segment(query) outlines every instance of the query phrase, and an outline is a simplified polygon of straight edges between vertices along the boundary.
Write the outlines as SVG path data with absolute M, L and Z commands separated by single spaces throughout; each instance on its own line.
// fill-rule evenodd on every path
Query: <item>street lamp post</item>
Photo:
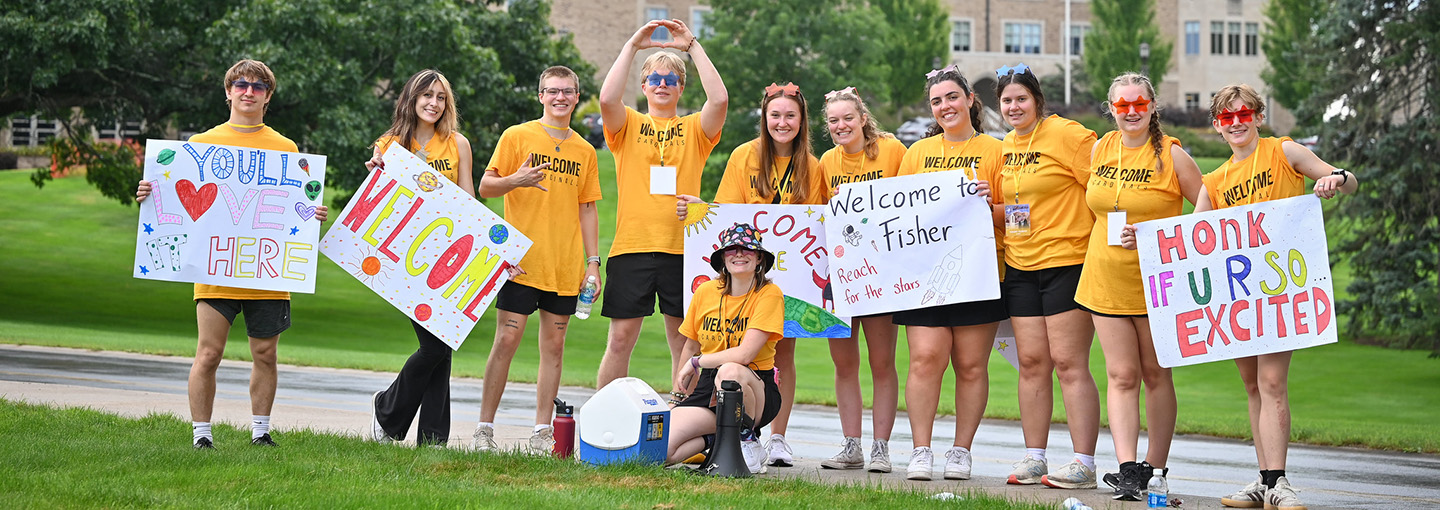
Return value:
M 1139 55 L 1141 59 L 1141 74 L 1149 78 L 1148 65 L 1148 60 L 1150 56 L 1150 45 L 1146 42 L 1142 42 L 1139 46 Z

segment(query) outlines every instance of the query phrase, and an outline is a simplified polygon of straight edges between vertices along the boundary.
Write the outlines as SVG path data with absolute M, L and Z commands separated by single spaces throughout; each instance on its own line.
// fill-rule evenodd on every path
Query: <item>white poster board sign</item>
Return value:
M 851 335 L 849 318 L 835 316 L 829 280 L 827 245 L 822 221 L 824 206 L 812 205 L 692 204 L 685 220 L 684 301 L 687 311 L 695 289 L 716 275 L 709 258 L 718 247 L 719 234 L 737 223 L 748 223 L 759 231 L 763 246 L 776 256 L 776 265 L 766 274 L 785 294 L 785 338 L 847 338 Z
M 316 248 L 322 223 L 314 220 L 315 207 L 323 203 L 326 156 L 170 140 L 146 140 L 143 178 L 151 184 L 151 195 L 141 203 L 133 274 L 135 278 L 196 283 L 262 290 L 314 293 L 317 261 Z
M 371 173 L 321 241 L 321 252 L 452 348 L 457 350 L 508 278 L 507 268 L 518 263 L 532 244 L 528 238 L 399 144 L 391 144 L 383 156 L 384 168 Z
M 829 203 L 825 223 L 830 253 L 830 268 L 837 314 L 847 316 L 876 314 L 963 302 L 999 299 L 1000 293 L 991 208 L 986 198 L 976 195 L 978 184 L 965 178 L 963 172 L 951 171 L 903 176 L 842 185 Z
M 1304 196 L 1144 222 L 1136 225 L 1141 274 L 1158 362 L 1166 368 L 1286 351 L 1337 342 L 1337 332 L 1326 235 L 1318 197 Z

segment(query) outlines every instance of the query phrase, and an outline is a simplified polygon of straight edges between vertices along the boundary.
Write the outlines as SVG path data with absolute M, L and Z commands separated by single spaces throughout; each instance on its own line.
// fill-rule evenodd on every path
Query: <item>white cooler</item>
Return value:
M 594 465 L 628 462 L 663 464 L 667 454 L 670 409 L 658 394 L 641 379 L 626 377 L 614 381 L 593 395 L 580 409 L 575 417 L 579 434 L 579 455 L 582 460 Z

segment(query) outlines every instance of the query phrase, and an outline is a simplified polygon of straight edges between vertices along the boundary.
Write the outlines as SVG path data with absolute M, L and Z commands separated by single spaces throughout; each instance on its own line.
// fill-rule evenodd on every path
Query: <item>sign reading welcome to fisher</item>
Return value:
M 978 195 L 978 182 L 965 179 L 963 172 L 951 171 L 897 177 L 843 185 L 829 202 L 825 225 L 830 253 L 830 268 L 837 314 L 850 316 L 876 314 L 955 303 L 996 299 L 1000 296 L 993 224 L 988 200 Z
M 822 219 L 825 207 L 818 205 L 794 205 L 710 204 L 690 204 L 685 221 L 684 302 L 687 309 L 694 292 L 699 285 L 715 277 L 715 272 L 710 263 L 710 256 L 718 247 L 718 237 L 721 232 L 737 223 L 749 223 L 758 230 L 765 248 L 776 255 L 776 264 L 766 275 L 783 290 L 785 297 L 785 336 L 792 338 L 847 338 L 851 335 L 849 318 L 835 316 L 828 270 L 828 256 Z
M 452 348 L 457 350 L 507 279 L 507 268 L 518 263 L 533 242 L 417 157 L 393 143 L 383 155 L 385 167 L 370 174 L 321 241 L 321 252 Z
M 141 203 L 133 274 L 135 278 L 196 283 L 263 290 L 314 293 L 317 261 L 316 249 L 321 223 L 313 219 L 316 206 L 322 203 L 326 156 L 170 140 L 146 140 L 143 178 L 151 184 L 151 196 Z
M 1141 272 L 1158 362 L 1166 368 L 1286 351 L 1337 342 L 1337 335 L 1327 243 L 1319 199 L 1312 195 L 1144 222 L 1136 225 Z

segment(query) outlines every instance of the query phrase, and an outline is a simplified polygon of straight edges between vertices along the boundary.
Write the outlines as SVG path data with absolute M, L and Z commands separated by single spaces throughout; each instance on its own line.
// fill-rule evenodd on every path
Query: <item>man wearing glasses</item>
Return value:
M 552 66 L 541 73 L 537 97 L 543 108 L 542 118 L 508 128 L 500 138 L 478 189 L 482 198 L 504 197 L 504 218 L 534 242 L 511 279 L 500 290 L 496 300 L 497 322 L 494 344 L 486 364 L 480 420 L 471 445 L 481 451 L 495 450 L 494 420 L 505 386 L 510 366 L 530 315 L 540 310 L 538 382 L 534 430 L 526 447 L 527 452 L 544 455 L 551 451 L 555 442 L 550 424 L 553 404 L 560 383 L 565 337 L 570 316 L 577 314 L 577 297 L 588 280 L 599 288 L 598 217 L 595 202 L 601 198 L 595 149 L 568 127 L 580 99 L 577 75 L 568 67 Z
M 674 214 L 676 194 L 699 195 L 704 163 L 720 138 L 729 98 L 721 77 L 690 29 L 679 20 L 652 20 L 640 28 L 625 45 L 605 79 L 599 96 L 606 140 L 615 158 L 619 200 L 615 234 L 606 271 L 611 286 L 605 288 L 601 314 L 611 319 L 607 348 L 598 371 L 597 388 L 627 375 L 630 357 L 645 318 L 653 314 L 658 295 L 671 357 L 671 376 L 675 373 L 685 339 L 678 331 L 684 315 L 682 292 L 683 229 Z M 651 48 L 673 48 L 690 54 L 707 97 L 700 113 L 677 117 L 677 105 L 685 87 L 685 63 L 677 54 L 660 50 L 649 56 L 643 65 L 641 87 L 647 100 L 648 116 L 623 105 L 629 68 L 638 51 Z M 669 42 L 655 41 L 656 29 L 664 28 L 674 37 Z

